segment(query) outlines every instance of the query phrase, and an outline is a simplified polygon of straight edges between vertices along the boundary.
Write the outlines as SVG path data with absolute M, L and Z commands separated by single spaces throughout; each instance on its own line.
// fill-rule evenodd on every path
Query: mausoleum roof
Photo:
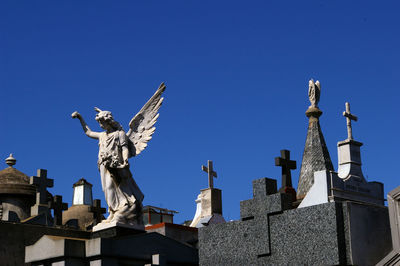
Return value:
M 13 165 L 15 165 L 16 160 L 12 157 L 12 153 L 6 160 L 6 163 L 10 166 L 0 171 L 0 194 L 15 194 L 36 195 L 36 188 L 34 185 L 30 185 L 29 178 L 26 174 L 14 168 Z
M 0 184 L 29 184 L 29 178 L 27 175 L 20 171 L 12 167 L 9 167 L 0 171 Z
M 87 179 L 82 178 L 81 179 L 77 181 L 77 182 L 73 184 L 73 188 L 74 187 L 81 185 L 85 185 L 85 184 L 90 186 L 91 188 L 92 186 L 93 185 L 86 180 Z

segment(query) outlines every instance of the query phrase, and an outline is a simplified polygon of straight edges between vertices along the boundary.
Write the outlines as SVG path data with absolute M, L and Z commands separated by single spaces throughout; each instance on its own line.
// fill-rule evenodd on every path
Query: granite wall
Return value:
M 388 211 L 386 207 L 352 202 L 333 202 L 297 209 L 292 208 L 291 199 L 288 194 L 269 194 L 270 189 L 267 184 L 272 184 L 269 179 L 260 179 L 253 182 L 254 199 L 241 202 L 241 220 L 205 227 L 199 229 L 199 255 L 200 265 L 374 265 L 384 257 L 392 248 Z

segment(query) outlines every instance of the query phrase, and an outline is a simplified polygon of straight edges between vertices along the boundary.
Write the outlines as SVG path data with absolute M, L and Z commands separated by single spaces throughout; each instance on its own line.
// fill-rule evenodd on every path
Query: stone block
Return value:
M 114 258 L 118 259 L 118 263 L 126 263 L 127 264 L 141 260 L 146 263 L 151 262 L 152 254 L 163 254 L 170 265 L 198 265 L 198 254 L 196 249 L 172 239 L 153 232 L 151 233 L 138 234 L 122 236 L 111 238 L 95 238 L 86 240 L 86 260 L 93 261 L 100 259 Z M 109 264 L 100 264 L 104 266 Z
M 353 265 L 376 265 L 383 257 L 383 255 L 388 253 L 392 250 L 389 216 L 387 207 L 353 202 L 346 202 L 344 205 L 345 223 L 348 233 L 348 244 L 351 251 L 349 255 L 349 263 Z
M 242 201 L 240 203 L 240 217 L 242 220 L 251 219 L 258 216 L 272 213 L 281 212 L 291 208 L 292 200 L 291 195 L 283 193 L 278 193 L 262 197 L 257 197 L 253 199 Z
M 200 265 L 251 265 L 257 261 L 258 256 L 264 256 L 270 253 L 268 219 L 266 215 L 261 219 L 256 218 L 256 219 L 245 221 L 236 221 L 199 228 L 199 251 Z
M 26 263 L 44 260 L 54 258 L 60 257 L 79 258 L 85 258 L 85 243 L 83 239 L 81 240 L 74 239 L 74 240 L 56 236 L 50 236 L 46 235 L 41 238 L 34 244 L 26 247 L 25 250 L 25 261 Z
M 258 265 L 290 265 L 294 263 L 297 265 L 341 265 L 346 264 L 345 257 L 345 251 L 344 232 L 341 225 L 342 221 L 340 214 L 341 208 L 341 204 L 331 203 L 327 203 L 310 207 L 290 210 L 277 215 L 270 216 L 271 252 L 271 256 L 259 258 Z
M 200 265 L 294 265 L 333 265 L 346 264 L 346 249 L 344 233 L 342 209 L 341 203 L 327 203 L 306 208 L 289 210 L 257 216 L 252 220 L 236 221 L 207 227 L 199 229 L 199 251 Z
M 332 171 L 318 171 L 314 173 L 314 183 L 299 206 L 301 208 L 333 201 L 339 202 L 342 201 L 350 201 L 361 202 L 384 206 L 383 189 L 383 184 L 379 182 L 367 182 L 360 179 L 352 178 L 345 180 L 339 178 L 338 174 Z
M 176 224 L 168 223 L 162 223 L 158 224 L 149 226 L 146 227 L 146 232 L 156 232 L 162 235 L 166 236 L 170 238 L 178 241 L 182 243 L 185 243 L 192 246 L 196 246 L 198 242 L 198 230 L 197 228 L 180 225 Z
M 252 185 L 253 183 L 253 197 L 254 199 L 263 198 L 268 195 L 274 194 L 277 193 L 277 182 L 275 179 L 265 178 L 260 178 L 262 179 L 253 180 Z
M 202 216 L 206 216 L 216 214 L 214 213 L 221 214 L 222 214 L 222 192 L 220 189 L 212 188 L 209 188 L 201 190 L 202 200 Z

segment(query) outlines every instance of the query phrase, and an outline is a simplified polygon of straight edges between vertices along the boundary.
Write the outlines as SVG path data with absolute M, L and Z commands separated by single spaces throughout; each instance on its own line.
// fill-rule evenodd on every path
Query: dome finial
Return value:
M 11 167 L 16 164 L 16 161 L 18 161 L 14 158 L 12 152 L 9 157 L 5 159 L 7 166 L 8 164 L 10 168 Z

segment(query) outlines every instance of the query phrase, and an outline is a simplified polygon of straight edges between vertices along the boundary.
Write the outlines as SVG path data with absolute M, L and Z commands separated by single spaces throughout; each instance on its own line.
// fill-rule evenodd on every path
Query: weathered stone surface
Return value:
M 306 115 L 309 119 L 308 129 L 301 167 L 297 190 L 297 198 L 300 199 L 304 197 L 313 184 L 314 180 L 314 172 L 324 170 L 333 170 L 333 166 L 330 157 L 322 132 L 319 122 L 319 118 L 322 114 L 322 112 L 318 107 L 319 98 L 320 98 L 321 85 L 318 81 L 314 83 L 312 79 L 309 82 L 309 92 L 308 92 L 311 105 L 306 111 Z
M 260 198 L 261 199 L 265 198 L 265 196 L 277 193 L 277 182 L 275 179 L 265 178 L 261 178 L 252 181 L 253 193 L 253 198 L 256 199 Z
M 268 220 L 265 214 L 264 219 L 255 219 L 244 221 L 237 221 L 205 227 L 199 229 L 199 251 L 200 265 L 253 265 L 256 263 L 258 255 L 262 255 L 269 254 L 270 250 L 269 241 L 269 233 Z
M 33 245 L 27 246 L 25 249 L 25 261 L 26 263 L 54 258 L 55 257 L 83 258 L 85 257 L 84 239 L 70 239 L 58 236 L 54 236 L 44 235 Z
M 240 219 L 244 220 L 271 213 L 281 212 L 288 209 L 291 209 L 292 198 L 291 195 L 282 193 L 277 193 L 272 195 L 269 195 L 263 199 L 253 199 L 242 201 L 240 203 Z
M 199 229 L 199 253 L 200 265 L 346 265 L 350 264 L 359 265 L 370 265 L 377 262 L 390 250 L 390 246 L 387 242 L 390 232 L 386 207 L 372 204 L 364 204 L 352 202 L 329 202 L 308 207 L 295 209 L 291 209 L 291 197 L 287 194 L 278 194 L 266 195 L 266 189 L 267 178 L 253 182 L 255 194 L 254 199 L 241 202 L 241 220 Z
M 347 233 L 346 237 L 350 250 L 348 253 L 348 263 L 354 265 L 374 265 L 380 261 L 392 248 L 388 208 L 384 206 L 379 206 L 353 202 L 345 202 L 344 206 L 345 224 Z
M 92 206 L 86 205 L 72 205 L 69 209 L 63 212 L 63 217 L 62 215 L 63 223 L 64 224 L 65 224 L 70 220 L 76 219 L 78 223 L 79 229 L 80 227 L 83 231 L 84 230 L 88 229 L 88 227 L 92 226 L 94 221 L 95 221 L 94 213 L 90 211 Z
M 82 239 L 63 237 L 45 236 L 32 245 L 26 247 L 28 261 L 38 265 L 71 265 L 142 265 L 153 262 L 153 255 L 161 254 L 166 265 L 198 265 L 198 253 L 196 249 L 187 245 L 156 233 L 142 233 L 140 234 L 130 234 L 123 236 L 102 238 L 104 237 L 94 237 Z M 67 264 L 72 263 L 71 258 L 75 264 Z
M 323 170 L 325 171 L 319 171 L 314 173 L 314 183 L 297 208 L 301 208 L 334 201 L 338 202 L 341 201 L 350 201 L 361 202 L 384 206 L 383 188 L 383 184 L 379 182 L 367 182 L 360 179 L 351 177 L 346 180 L 339 178 L 336 172 Z
M 400 207 L 400 186 L 393 190 L 388 193 L 388 202 L 390 218 L 391 233 L 392 243 L 392 250 L 383 258 L 379 261 L 378 266 L 395 266 L 400 264 L 400 219 L 399 215 Z
M 29 184 L 29 177 L 20 171 L 12 167 L 15 165 L 16 159 L 11 156 L 5 160 L 9 166 L 9 167 L 0 171 L 0 204 L 2 211 L 0 214 L 0 220 L 11 221 L 17 221 L 27 219 L 30 215 L 30 206 L 34 203 L 36 192 L 36 187 Z
M 90 233 L 76 230 L 69 230 L 60 228 L 37 225 L 19 224 L 4 222 L 0 222 L 0 237 L 2 241 L 0 243 L 0 264 L 5 265 L 24 265 L 25 255 L 25 246 L 31 245 L 40 239 L 43 235 L 66 236 L 74 238 L 90 238 Z
M 314 180 L 314 172 L 324 170 L 334 170 L 330 157 L 322 132 L 320 125 L 318 120 L 309 123 L 306 141 L 303 155 L 301 168 L 297 191 L 297 197 L 300 198 L 304 197 L 313 184 Z
M 292 208 L 292 199 L 291 195 L 283 193 L 276 193 L 277 191 L 276 180 L 267 178 L 260 178 L 262 179 L 253 180 L 253 199 L 242 201 L 240 203 L 240 216 L 242 220 L 251 219 L 258 216 L 262 216 L 270 213 L 281 212 L 288 209 Z
M 337 214 L 339 206 L 334 203 L 330 203 L 302 209 L 288 210 L 278 214 L 263 215 L 250 220 L 229 222 L 225 224 L 211 226 L 199 229 L 199 249 L 200 265 L 291 265 L 294 261 L 298 265 L 333 265 L 345 262 L 345 258 L 340 251 L 345 249 L 344 237 L 340 238 L 337 236 L 343 236 L 343 231 L 340 226 Z
M 344 235 L 340 227 L 341 221 L 337 214 L 340 210 L 341 206 L 334 203 L 328 203 L 307 208 L 290 210 L 278 215 L 274 215 L 270 217 L 271 246 L 271 256 L 260 258 L 258 265 L 264 264 L 271 265 L 289 265 L 296 261 L 296 265 L 332 265 L 345 264 L 345 258 L 341 252 L 345 251 L 345 246 L 344 239 L 339 238 Z
M 176 224 L 168 223 L 162 223 L 154 225 L 148 226 L 145 228 L 146 232 L 156 232 L 160 234 L 176 240 L 182 243 L 185 243 L 190 245 L 194 247 L 197 247 L 198 239 L 198 229 L 193 227 L 185 226 Z
M 208 188 L 206 189 L 202 189 L 196 200 L 197 205 L 196 208 L 196 212 L 190 226 L 198 228 L 209 224 L 218 223 L 224 223 L 225 221 L 222 215 L 222 190 L 215 188 Z

